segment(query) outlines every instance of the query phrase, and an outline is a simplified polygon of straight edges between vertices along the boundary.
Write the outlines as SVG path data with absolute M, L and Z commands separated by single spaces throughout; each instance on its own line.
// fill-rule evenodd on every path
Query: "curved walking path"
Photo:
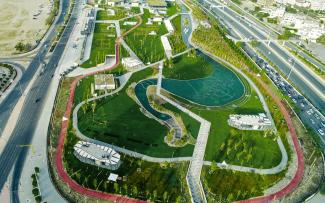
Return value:
M 57 147 L 56 158 L 56 162 L 57 172 L 60 178 L 72 189 L 78 193 L 96 198 L 113 201 L 118 202 L 133 203 L 147 202 L 143 201 L 134 199 L 119 195 L 106 193 L 93 190 L 85 188 L 80 185 L 71 178 L 67 173 L 63 165 L 63 152 L 65 139 L 67 135 L 67 131 L 69 126 L 69 120 L 73 106 L 73 102 L 74 98 L 75 90 L 78 83 L 82 78 L 102 72 L 103 71 L 96 71 L 92 73 L 77 77 L 72 83 L 70 87 L 70 94 L 68 99 L 65 113 L 61 123 L 61 129 Z M 114 65 L 105 69 L 105 71 L 116 68 L 119 64 L 120 56 L 119 52 L 120 44 L 120 39 L 127 34 L 138 27 L 143 22 L 141 18 L 140 21 L 132 28 L 128 32 L 124 33 L 121 37 L 117 38 L 115 48 L 116 56 L 116 60 Z

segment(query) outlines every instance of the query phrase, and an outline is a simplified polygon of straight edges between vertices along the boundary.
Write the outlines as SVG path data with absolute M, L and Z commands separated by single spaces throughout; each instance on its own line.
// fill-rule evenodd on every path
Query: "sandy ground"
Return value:
M 48 17 L 51 7 L 51 0 L 0 0 L 0 41 L 0 56 L 7 56 L 16 52 L 15 48 L 14 48 L 18 41 L 22 41 L 25 43 L 29 42 L 35 46 L 35 41 L 40 39 L 46 31 L 48 26 L 45 25 L 46 18 Z

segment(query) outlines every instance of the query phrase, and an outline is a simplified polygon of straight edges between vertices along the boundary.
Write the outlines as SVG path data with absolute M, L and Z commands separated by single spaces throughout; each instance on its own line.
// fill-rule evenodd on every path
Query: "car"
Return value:
M 325 122 L 321 122 L 321 124 L 324 128 L 325 126 Z
M 35 103 L 38 103 L 41 99 L 42 98 L 37 98 L 35 101 Z
M 315 122 L 313 119 L 312 119 L 309 120 L 311 121 L 314 126 Z
M 318 129 L 319 134 L 323 136 L 325 135 L 324 131 L 322 129 Z

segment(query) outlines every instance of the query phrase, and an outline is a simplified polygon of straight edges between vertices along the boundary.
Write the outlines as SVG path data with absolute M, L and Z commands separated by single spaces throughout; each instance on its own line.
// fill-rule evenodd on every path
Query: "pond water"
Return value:
M 243 96 L 245 90 L 243 85 L 241 81 L 234 72 L 200 52 L 197 53 L 206 59 L 211 64 L 214 69 L 211 75 L 207 77 L 198 79 L 186 80 L 177 80 L 173 79 L 163 78 L 162 83 L 162 88 L 175 95 L 196 104 L 204 106 L 212 107 L 223 106 L 235 101 Z M 135 88 L 135 92 L 138 99 L 143 106 L 148 111 L 153 115 L 158 118 L 162 120 L 167 120 L 171 118 L 169 115 L 158 112 L 151 107 L 147 98 L 146 93 L 148 86 L 157 84 L 157 79 L 147 79 L 149 80 L 144 80 L 138 83 Z

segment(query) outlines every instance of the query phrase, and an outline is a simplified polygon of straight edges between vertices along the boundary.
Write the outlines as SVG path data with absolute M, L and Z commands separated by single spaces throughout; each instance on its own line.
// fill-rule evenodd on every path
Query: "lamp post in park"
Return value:
M 289 58 L 289 61 L 292 65 L 289 73 L 287 77 L 287 79 L 288 81 L 294 68 L 295 62 L 296 61 L 291 58 Z

